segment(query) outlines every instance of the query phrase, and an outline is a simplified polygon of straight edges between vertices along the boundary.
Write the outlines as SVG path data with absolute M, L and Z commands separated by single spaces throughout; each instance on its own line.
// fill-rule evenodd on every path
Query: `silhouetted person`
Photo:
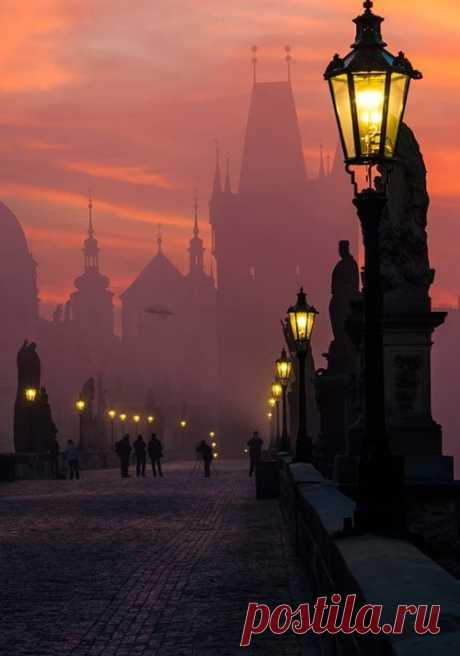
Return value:
M 148 444 L 148 454 L 151 461 L 152 467 L 153 476 L 157 476 L 157 469 L 160 477 L 163 477 L 162 469 L 161 464 L 161 459 L 163 455 L 163 450 L 161 441 L 157 438 L 156 434 L 152 434 L 150 440 Z
M 249 453 L 250 463 L 249 476 L 252 476 L 255 467 L 257 463 L 261 460 L 263 440 L 259 436 L 258 432 L 254 430 L 253 437 L 246 443 L 249 448 Z
M 138 435 L 136 440 L 133 444 L 136 458 L 136 476 L 139 477 L 140 476 L 145 477 L 146 459 L 146 444 L 142 436 L 143 435 Z
M 69 479 L 72 480 L 75 475 L 76 480 L 80 478 L 79 453 L 79 449 L 70 438 L 67 443 L 67 447 L 65 453 L 65 458 L 68 466 L 69 472 Z
M 59 443 L 56 437 L 52 437 L 50 441 L 49 453 L 50 461 L 50 473 L 53 478 L 57 479 L 59 474 L 59 462 L 60 448 Z
M 204 467 L 204 477 L 210 477 L 210 467 L 213 457 L 212 447 L 208 445 L 203 439 L 196 449 L 196 451 L 201 457 L 203 461 Z
M 129 477 L 129 472 L 130 456 L 132 449 L 129 438 L 129 434 L 125 434 L 121 440 L 116 443 L 116 452 L 119 457 L 120 461 L 121 477 L 125 478 Z

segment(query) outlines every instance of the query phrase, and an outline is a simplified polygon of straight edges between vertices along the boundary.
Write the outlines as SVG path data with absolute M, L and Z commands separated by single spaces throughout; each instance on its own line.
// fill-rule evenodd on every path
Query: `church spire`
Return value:
M 92 202 L 92 195 L 91 190 L 89 190 L 88 203 L 88 213 L 89 223 L 88 234 L 91 239 L 94 235 L 93 223 L 92 216 L 93 203 Z
M 194 220 L 193 235 L 190 241 L 190 245 L 188 250 L 190 257 L 190 263 L 189 272 L 191 276 L 198 273 L 203 273 L 204 269 L 204 253 L 203 240 L 199 237 L 198 214 L 198 199 L 195 194 L 194 203 Z
M 93 205 L 91 192 L 89 192 L 88 203 L 88 237 L 84 242 L 83 250 L 85 271 L 99 271 L 99 264 L 98 260 L 99 250 L 98 243 L 94 236 L 93 217 L 92 213 Z
M 198 216 L 198 199 L 197 194 L 195 194 L 194 201 L 194 225 L 193 234 L 194 238 L 195 238 L 199 237 Z
M 231 187 L 230 166 L 230 161 L 229 157 L 227 157 L 226 164 L 226 175 L 224 191 L 226 193 L 231 193 Z
M 158 254 L 162 253 L 162 240 L 163 242 L 162 235 L 162 227 L 160 223 L 158 225 L 157 242 L 158 250 Z
M 221 174 L 220 167 L 220 153 L 219 144 L 216 139 L 216 165 L 213 184 L 213 191 L 212 196 L 214 197 L 222 192 Z

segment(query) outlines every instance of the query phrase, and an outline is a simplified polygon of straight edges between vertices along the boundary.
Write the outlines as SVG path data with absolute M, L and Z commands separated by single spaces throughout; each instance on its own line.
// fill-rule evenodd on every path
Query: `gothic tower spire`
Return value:
M 194 222 L 193 235 L 190 241 L 190 245 L 188 250 L 190 257 L 190 264 L 189 271 L 190 275 L 203 273 L 204 269 L 204 251 L 203 240 L 199 237 L 198 214 L 198 200 L 196 195 L 194 201 Z
M 229 157 L 227 157 L 226 164 L 226 175 L 224 191 L 226 193 L 231 193 L 231 188 L 230 167 L 230 161 Z
M 319 176 L 320 181 L 326 177 L 326 175 L 324 163 L 324 158 L 323 147 L 324 146 L 320 145 L 320 157 Z
M 98 246 L 98 243 L 94 236 L 93 218 L 92 214 L 93 206 L 91 191 L 88 198 L 88 237 L 84 242 L 84 247 L 83 247 L 85 271 L 99 271 L 99 264 L 98 257 L 100 250 Z
M 220 153 L 219 144 L 216 139 L 216 165 L 213 184 L 213 189 L 212 196 L 215 197 L 222 192 L 221 174 L 220 167 Z

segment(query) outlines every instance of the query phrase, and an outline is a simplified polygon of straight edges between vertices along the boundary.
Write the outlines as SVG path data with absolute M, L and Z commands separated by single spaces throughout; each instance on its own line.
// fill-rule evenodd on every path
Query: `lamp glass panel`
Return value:
M 404 110 L 407 89 L 409 82 L 409 77 L 399 73 L 393 73 L 391 77 L 390 94 L 388 108 L 388 116 L 387 131 L 385 145 L 385 156 L 391 159 L 394 155 Z
M 386 73 L 370 73 L 357 73 L 353 74 L 356 111 L 360 141 L 361 156 L 371 158 L 379 156 L 382 136 L 383 114 L 385 106 L 385 89 Z
M 351 108 L 350 95 L 347 74 L 342 74 L 331 79 L 331 86 L 334 103 L 338 117 L 339 127 L 346 152 L 345 153 L 346 158 L 349 159 L 356 157 L 356 149 L 354 139 L 353 122 Z
M 307 313 L 307 329 L 306 327 L 307 338 L 308 342 L 310 340 L 314 325 L 316 318 L 316 312 L 311 311 Z

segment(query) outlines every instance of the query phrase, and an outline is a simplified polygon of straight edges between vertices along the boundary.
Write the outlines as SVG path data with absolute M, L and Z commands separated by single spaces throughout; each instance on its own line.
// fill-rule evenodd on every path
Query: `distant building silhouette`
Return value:
M 109 290 L 110 280 L 99 271 L 99 255 L 100 249 L 94 234 L 92 211 L 93 207 L 91 196 L 88 205 L 88 236 L 85 240 L 83 249 L 84 257 L 84 272 L 75 279 L 75 286 L 78 290 L 70 295 L 70 318 L 77 330 L 85 336 L 87 343 L 97 350 L 109 341 L 113 340 L 114 332 L 113 303 L 113 293 Z
M 329 336 L 326 307 L 321 302 L 329 285 L 329 273 L 334 263 L 337 237 L 357 243 L 356 219 L 351 206 L 351 190 L 337 154 L 330 172 L 326 171 L 321 152 L 319 178 L 309 178 L 306 172 L 301 138 L 292 88 L 290 80 L 283 82 L 253 82 L 238 192 L 231 192 L 229 185 L 222 186 L 220 164 L 217 160 L 209 208 L 213 237 L 213 251 L 217 261 L 220 424 L 229 444 L 254 426 L 263 425 L 268 386 L 273 375 L 272 364 L 278 355 L 282 339 L 280 324 L 288 306 L 294 302 L 299 286 L 303 284 L 310 300 L 321 310 L 313 349 L 325 349 Z M 314 406 L 309 413 L 311 434 L 317 432 L 317 412 Z M 235 453 L 241 453 L 240 444 L 236 444 Z

